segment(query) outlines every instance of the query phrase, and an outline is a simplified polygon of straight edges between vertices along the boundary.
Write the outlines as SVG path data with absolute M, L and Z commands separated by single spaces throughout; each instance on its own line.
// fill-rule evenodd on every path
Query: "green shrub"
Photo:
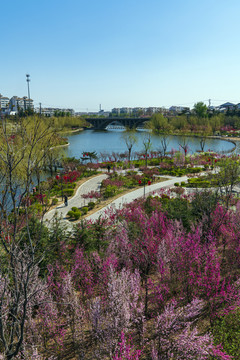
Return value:
M 221 344 L 226 353 L 230 355 L 235 359 L 240 359 L 240 310 L 239 308 L 234 312 L 228 314 L 217 319 L 213 325 L 212 332 L 214 339 L 215 344 Z
M 177 181 L 175 184 L 174 182 L 174 186 L 178 187 L 179 185 L 179 183 Z
M 196 167 L 194 168 L 189 169 L 192 170 L 189 172 L 193 173 L 197 173 L 202 171 L 204 169 L 200 167 Z
M 116 192 L 117 188 L 117 186 L 113 185 L 108 185 L 105 190 L 104 193 L 104 197 L 107 198 L 114 196 Z
M 89 202 L 88 205 L 88 209 L 91 210 L 95 207 L 95 203 L 93 202 Z
M 81 210 L 84 216 L 85 215 L 86 215 L 88 211 L 88 207 L 85 207 L 81 208 Z
M 181 182 L 181 186 L 183 186 L 183 187 L 187 184 L 184 182 L 185 181 Z
M 63 194 L 66 194 L 68 196 L 72 196 L 74 192 L 74 189 L 72 189 L 64 188 L 63 190 Z
M 188 180 L 188 184 L 185 185 L 188 187 L 192 187 L 207 188 L 212 187 L 217 185 L 216 182 L 208 180 L 207 179 L 206 177 L 201 177 L 197 178 L 193 178 Z
M 74 211 L 70 210 L 71 211 L 68 211 L 67 215 L 72 218 L 74 217 Z
M 177 170 L 177 176 L 181 177 L 181 176 L 185 175 L 186 171 L 184 170 Z
M 70 209 L 74 212 L 77 212 L 78 210 L 78 208 L 76 207 L 72 207 L 72 209 Z
M 76 185 L 73 184 L 75 183 L 68 183 L 64 185 L 66 189 L 74 189 Z
M 31 207 L 31 212 L 37 215 L 41 213 L 43 208 L 41 204 L 37 203 L 34 203 Z
M 160 165 L 159 164 L 159 159 L 157 158 L 153 158 L 155 159 L 150 159 L 149 161 L 149 165 L 152 166 Z
M 74 212 L 74 219 L 77 220 L 81 217 L 81 213 L 78 209 L 78 211 Z
M 52 205 L 56 205 L 58 203 L 58 199 L 57 198 L 53 198 L 52 201 Z

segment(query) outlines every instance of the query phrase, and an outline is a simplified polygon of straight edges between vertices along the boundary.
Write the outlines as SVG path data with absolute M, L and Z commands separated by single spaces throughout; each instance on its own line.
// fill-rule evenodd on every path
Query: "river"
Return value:
M 69 135 L 67 137 L 69 144 L 68 148 L 66 150 L 66 155 L 70 157 L 80 158 L 83 152 L 91 152 L 96 151 L 97 154 L 104 153 L 112 154 L 112 152 L 121 153 L 128 151 L 126 145 L 122 137 L 123 130 L 115 129 L 110 129 L 112 130 L 102 131 L 86 130 L 81 132 Z M 226 153 L 230 153 L 235 147 L 233 143 L 219 139 L 215 139 L 207 138 L 204 149 L 205 151 L 209 150 L 220 153 L 222 152 Z M 180 146 L 183 142 L 183 136 L 168 136 L 168 142 L 167 151 L 171 151 L 172 149 L 179 150 Z M 188 153 L 192 154 L 199 150 L 200 150 L 200 138 L 194 137 L 186 137 L 186 142 L 188 145 Z M 142 151 L 144 148 L 143 144 L 143 140 L 146 133 L 145 131 L 136 131 L 137 143 L 133 146 L 132 153 Z M 156 135 L 151 135 L 151 150 L 156 151 L 161 149 L 161 137 Z

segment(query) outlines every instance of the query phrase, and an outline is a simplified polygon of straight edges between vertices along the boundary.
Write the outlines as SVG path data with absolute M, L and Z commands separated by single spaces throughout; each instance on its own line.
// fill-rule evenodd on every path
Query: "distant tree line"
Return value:
M 221 132 L 240 129 L 240 114 L 235 111 L 228 111 L 225 114 L 217 112 L 210 112 L 205 104 L 200 102 L 195 104 L 192 112 L 180 115 L 174 116 L 164 116 L 159 113 L 154 114 L 151 118 L 147 125 L 155 133 L 164 134 L 174 132 L 178 132 L 186 134 L 207 135 L 212 135 L 217 134 Z

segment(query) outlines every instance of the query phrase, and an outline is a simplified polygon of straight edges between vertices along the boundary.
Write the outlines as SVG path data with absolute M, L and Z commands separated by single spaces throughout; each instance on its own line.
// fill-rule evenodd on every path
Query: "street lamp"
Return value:
M 151 181 L 150 180 L 146 181 L 145 177 L 143 180 L 144 190 L 144 199 L 145 197 L 145 186 L 147 183 L 150 187 L 151 184 Z M 142 180 L 139 180 L 139 185 L 143 184 L 142 183 Z
M 62 202 L 63 200 L 63 176 L 62 178 L 63 175 L 61 171 L 60 176 L 58 175 L 56 175 L 56 180 L 62 179 L 61 180 L 61 190 Z
M 29 89 L 30 75 L 28 74 L 26 74 L 26 79 L 28 87 L 28 92 L 29 106 L 29 110 L 30 108 L 30 87 Z

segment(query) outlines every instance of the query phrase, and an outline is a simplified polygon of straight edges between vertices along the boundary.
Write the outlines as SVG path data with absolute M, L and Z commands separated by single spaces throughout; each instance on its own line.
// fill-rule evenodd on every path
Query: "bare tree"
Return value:
M 200 146 L 202 153 L 204 150 L 204 149 L 206 141 L 206 136 L 201 136 L 200 141 Z
M 136 131 L 131 129 L 132 130 L 128 129 L 122 134 L 122 139 L 123 139 L 127 147 L 128 151 L 128 161 L 130 164 L 131 159 L 131 155 L 133 146 L 137 143 Z
M 179 143 L 179 146 L 183 149 L 184 155 L 185 156 L 186 156 L 189 148 L 187 141 L 185 137 L 184 138 L 183 136 L 182 141 L 183 142 Z
M 161 135 L 161 141 L 160 139 L 161 145 L 161 152 L 163 155 L 164 156 L 166 155 L 167 147 L 169 143 L 169 139 L 168 135 L 163 135 L 165 134 Z
M 33 183 L 33 178 L 37 164 L 41 164 L 51 145 L 52 130 L 39 118 L 24 119 L 18 124 L 14 135 L 9 135 L 7 123 L 3 121 L 0 130 L 0 165 L 1 169 L 0 178 L 1 189 L 0 200 L 0 249 L 1 253 L 0 264 L 0 276 L 1 280 L 0 291 L 0 351 L 5 355 L 6 359 L 12 359 L 19 353 L 23 344 L 24 334 L 26 322 L 31 313 L 32 308 L 35 304 L 39 290 L 38 275 L 38 266 L 41 259 L 37 254 L 38 245 L 41 238 L 41 226 L 36 236 L 32 237 L 29 224 L 31 218 L 30 203 L 30 194 Z
M 144 135 L 143 142 L 145 157 L 145 164 L 147 168 L 148 154 L 149 150 L 150 150 L 152 145 L 151 138 L 151 133 L 148 132 Z

